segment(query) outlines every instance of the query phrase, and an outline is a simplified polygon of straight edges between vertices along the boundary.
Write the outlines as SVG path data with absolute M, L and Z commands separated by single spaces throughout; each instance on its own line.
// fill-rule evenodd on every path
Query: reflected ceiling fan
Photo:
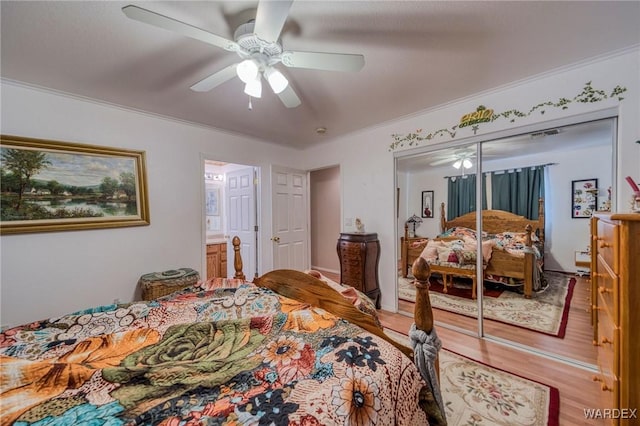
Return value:
M 233 41 L 177 20 L 134 5 L 125 6 L 121 9 L 128 18 L 181 34 L 236 53 L 242 61 L 222 69 L 194 84 L 191 89 L 198 92 L 206 92 L 237 76 L 245 83 L 244 92 L 251 97 L 260 98 L 262 93 L 262 75 L 287 108 L 297 107 L 302 102 L 282 72 L 275 67 L 280 63 L 287 67 L 349 72 L 359 71 L 364 65 L 364 56 L 357 54 L 323 53 L 319 52 L 285 51 L 279 38 L 287 17 L 293 0 L 280 1 L 262 0 L 258 5 L 255 19 L 239 26 L 235 31 Z
M 472 159 L 475 158 L 476 152 L 475 146 L 470 148 L 451 150 L 441 154 L 437 153 L 433 162 L 429 163 L 430 166 L 436 166 L 451 163 L 452 166 L 457 169 L 463 168 L 468 169 L 473 166 Z
M 434 152 L 432 157 L 429 158 L 433 161 L 428 164 L 431 166 L 438 166 L 444 164 L 450 164 L 457 169 L 468 169 L 473 167 L 473 161 L 476 157 L 476 149 L 474 145 L 470 147 L 462 148 L 457 148 Z M 499 157 L 498 153 L 493 149 L 483 146 L 482 157 L 483 158 Z

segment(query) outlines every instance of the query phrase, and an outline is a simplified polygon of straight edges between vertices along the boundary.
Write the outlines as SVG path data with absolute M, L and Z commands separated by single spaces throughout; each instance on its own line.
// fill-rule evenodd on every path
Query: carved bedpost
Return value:
M 531 247 L 533 239 L 532 238 L 532 233 L 533 229 L 531 225 L 529 224 L 527 224 L 525 228 L 526 237 L 525 238 L 525 244 L 527 247 Z
M 545 227 L 545 217 L 544 200 L 543 198 L 539 198 L 538 203 L 538 232 L 540 233 L 539 237 L 540 241 L 545 241 L 544 229 Z
M 416 300 L 414 314 L 414 321 L 417 328 L 428 333 L 432 331 L 434 322 L 432 309 L 429 296 L 429 288 L 430 268 L 426 260 L 422 257 L 418 257 L 412 266 L 412 273 L 415 278 L 414 284 L 416 288 Z
M 434 325 L 434 320 L 432 307 L 430 302 L 429 291 L 429 279 L 431 274 L 429 265 L 425 258 L 419 257 L 414 261 L 412 268 L 412 273 L 415 278 L 414 284 L 416 288 L 416 293 L 414 313 L 414 321 L 417 329 L 423 331 L 428 334 L 432 332 Z M 437 355 L 434 361 L 435 372 L 440 383 L 439 366 L 439 360 Z
M 245 280 L 246 278 L 242 270 L 243 266 L 242 260 L 240 252 L 240 246 L 241 242 L 238 236 L 233 236 L 232 242 L 234 253 L 234 265 L 235 273 L 234 278 L 239 279 Z
M 524 269 L 525 273 L 524 292 L 524 297 L 528 299 L 531 298 L 533 287 L 535 262 L 535 254 L 530 251 L 524 253 Z M 533 228 L 530 223 L 525 226 L 526 236 L 525 243 L 527 247 L 532 247 L 533 244 L 532 237 Z
M 440 231 L 441 233 L 445 231 L 446 229 L 446 221 L 445 208 L 445 204 L 446 203 L 442 202 L 440 208 Z

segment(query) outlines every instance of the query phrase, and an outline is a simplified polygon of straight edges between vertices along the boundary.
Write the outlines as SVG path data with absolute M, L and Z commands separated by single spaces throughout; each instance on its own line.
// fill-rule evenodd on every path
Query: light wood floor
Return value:
M 562 339 L 500 322 L 484 319 L 484 334 L 501 338 L 524 345 L 533 347 L 541 351 L 576 360 L 585 364 L 596 365 L 596 348 L 592 343 L 593 329 L 591 325 L 590 309 L 590 283 L 587 277 L 575 277 L 577 281 L 574 290 L 573 296 L 571 300 L 565 337 Z M 476 333 L 478 328 L 476 319 L 441 310 L 434 309 L 434 316 L 437 321 L 455 326 Z M 413 316 L 413 303 L 400 300 L 398 311 Z
M 484 339 L 473 336 L 440 326 L 436 329 L 445 348 L 497 368 L 558 388 L 560 397 L 560 425 L 606 425 L 605 420 L 586 420 L 583 409 L 609 408 L 597 382 L 592 382 L 593 373 L 585 369 Z M 589 358 L 595 360 L 590 334 L 583 330 L 579 320 L 570 317 L 567 330 L 567 337 L 571 336 L 577 346 L 590 353 Z M 412 317 L 403 314 L 380 310 L 379 317 L 384 326 L 406 334 L 413 322 Z M 574 294 L 575 306 L 572 301 L 572 311 L 586 310 L 588 303 L 588 281 L 584 279 L 578 281 Z M 537 333 L 523 333 L 524 339 L 539 339 L 551 346 L 554 338 L 556 345 L 559 339 Z M 522 338 L 523 329 L 519 328 L 514 333 L 516 339 Z M 582 333 L 587 333 L 582 337 L 588 342 L 584 346 L 578 342 Z M 339 277 L 332 276 L 332 280 L 339 280 Z M 438 320 L 438 312 L 433 312 Z M 491 327 L 485 323 L 485 328 Z

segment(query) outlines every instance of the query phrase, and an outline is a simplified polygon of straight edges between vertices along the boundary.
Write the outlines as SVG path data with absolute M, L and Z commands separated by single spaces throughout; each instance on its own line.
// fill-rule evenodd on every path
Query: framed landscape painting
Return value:
M 149 216 L 144 151 L 140 151 L 2 135 L 0 143 L 0 234 L 9 234 L 137 226 L 149 225 Z

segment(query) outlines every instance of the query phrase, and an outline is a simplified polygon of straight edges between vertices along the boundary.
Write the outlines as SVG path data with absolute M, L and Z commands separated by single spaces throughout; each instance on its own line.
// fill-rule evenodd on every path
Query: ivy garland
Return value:
M 547 108 L 560 108 L 563 110 L 568 109 L 570 103 L 593 103 L 616 97 L 619 102 L 625 98 L 621 96 L 627 89 L 618 85 L 613 89 L 608 96 L 604 90 L 598 90 L 593 88 L 590 80 L 585 85 L 581 93 L 570 99 L 562 97 L 555 102 L 549 101 L 541 103 L 534 106 L 526 113 L 515 109 L 508 110 L 501 113 L 494 113 L 491 118 L 491 122 L 495 121 L 502 118 L 507 119 L 512 123 L 518 119 L 527 117 L 539 110 L 539 114 L 544 114 Z M 433 131 L 427 134 L 423 133 L 423 129 L 419 129 L 406 135 L 392 134 L 394 141 L 389 148 L 389 152 L 405 146 L 417 146 L 424 141 L 429 141 L 441 136 L 446 135 L 453 139 L 459 126 L 460 125 L 456 124 L 449 128 L 445 128 Z M 479 128 L 477 124 L 471 127 L 475 134 Z

